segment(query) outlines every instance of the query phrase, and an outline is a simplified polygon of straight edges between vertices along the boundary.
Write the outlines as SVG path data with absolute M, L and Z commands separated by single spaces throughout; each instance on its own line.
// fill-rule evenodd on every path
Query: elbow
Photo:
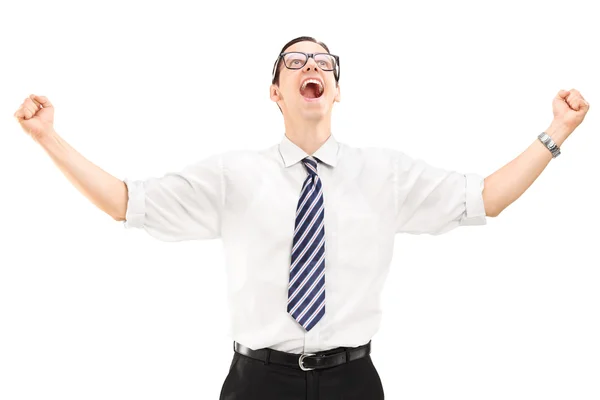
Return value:
M 126 211 L 120 210 L 116 210 L 118 211 L 115 211 L 108 213 L 115 221 L 125 221 L 126 219 Z
M 489 201 L 484 201 L 484 205 L 486 216 L 489 217 L 495 218 L 496 217 L 503 211 L 501 207 L 496 206 L 496 205 Z
M 486 204 L 485 208 L 486 216 L 494 218 L 498 216 L 502 211 L 502 210 L 492 207 L 488 207 Z
M 498 203 L 496 196 L 492 195 L 488 184 L 486 184 L 482 193 L 483 205 L 484 205 L 485 213 L 487 217 L 492 217 L 492 218 L 496 217 L 501 213 L 503 209 Z
M 123 216 L 119 215 L 117 216 L 113 215 L 112 218 L 116 221 L 121 222 L 126 220 L 127 219 Z

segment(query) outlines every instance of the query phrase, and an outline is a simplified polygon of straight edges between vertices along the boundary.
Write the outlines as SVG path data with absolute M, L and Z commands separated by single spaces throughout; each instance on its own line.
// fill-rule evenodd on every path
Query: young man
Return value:
M 559 91 L 553 102 L 554 120 L 518 157 L 488 177 L 444 171 L 389 148 L 355 148 L 337 141 L 331 133 L 331 114 L 334 103 L 340 100 L 340 58 L 330 54 L 326 45 L 309 37 L 300 37 L 286 44 L 275 61 L 270 95 L 283 114 L 285 133 L 280 143 L 259 151 L 232 151 L 210 156 L 178 172 L 145 180 L 117 179 L 85 159 L 65 142 L 53 129 L 53 108 L 47 97 L 30 95 L 14 114 L 21 125 L 45 150 L 69 180 L 98 207 L 127 227 L 143 228 L 154 237 L 167 241 L 222 238 L 226 247 L 229 303 L 234 350 L 231 367 L 222 387 L 220 399 L 371 399 L 384 399 L 383 385 L 370 357 L 371 338 L 379 329 L 381 314 L 379 299 L 392 256 L 395 233 L 441 234 L 460 226 L 486 224 L 486 217 L 496 217 L 534 182 L 553 157 L 559 155 L 559 147 L 581 122 L 590 107 L 577 90 Z

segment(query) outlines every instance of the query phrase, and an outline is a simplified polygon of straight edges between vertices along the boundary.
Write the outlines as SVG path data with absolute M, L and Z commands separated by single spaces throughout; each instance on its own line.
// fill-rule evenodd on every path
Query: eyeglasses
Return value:
M 328 53 L 314 53 L 292 52 L 281 53 L 276 61 L 273 70 L 272 78 L 274 79 L 279 61 L 280 57 L 283 59 L 285 67 L 289 69 L 295 70 L 303 68 L 307 63 L 309 58 L 312 58 L 320 69 L 324 71 L 335 71 L 336 80 L 339 80 L 339 57 Z

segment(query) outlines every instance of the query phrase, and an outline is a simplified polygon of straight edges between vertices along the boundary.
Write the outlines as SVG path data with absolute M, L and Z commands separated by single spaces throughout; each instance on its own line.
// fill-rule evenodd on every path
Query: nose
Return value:
M 305 66 L 304 67 L 305 71 L 307 72 L 311 70 L 311 68 L 315 71 L 317 71 L 317 65 L 313 57 L 309 57 L 309 58 Z

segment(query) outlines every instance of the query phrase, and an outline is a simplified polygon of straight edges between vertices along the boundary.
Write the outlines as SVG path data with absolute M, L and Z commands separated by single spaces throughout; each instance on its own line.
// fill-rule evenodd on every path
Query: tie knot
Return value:
M 303 159 L 302 160 L 303 163 L 307 171 L 310 175 L 317 175 L 317 160 L 312 156 L 310 156 Z

